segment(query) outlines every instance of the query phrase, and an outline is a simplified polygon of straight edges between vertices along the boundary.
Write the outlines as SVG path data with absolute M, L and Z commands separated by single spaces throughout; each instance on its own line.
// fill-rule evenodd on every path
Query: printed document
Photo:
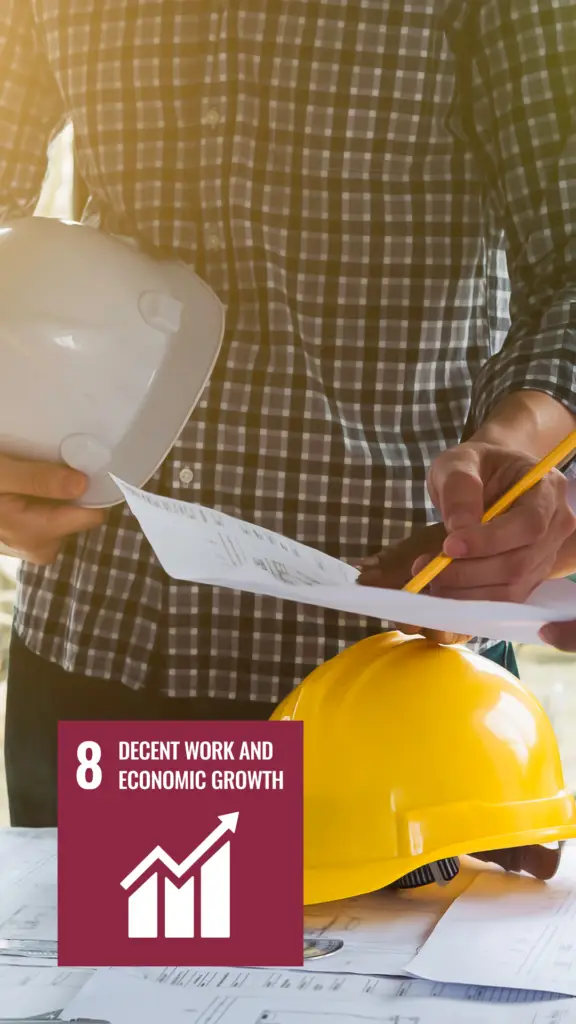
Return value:
M 0 964 L 25 964 L 30 967 L 55 962 L 57 955 L 57 845 L 55 829 L 28 829 L 0 828 Z
M 555 1001 L 561 998 L 556 994 L 497 988 L 438 983 L 411 978 L 396 978 L 378 977 L 355 974 L 337 974 L 287 969 L 177 968 L 124 968 L 122 972 L 129 972 L 159 984 L 185 989 L 190 987 L 215 992 L 232 992 L 240 997 L 256 995 L 263 992 L 297 996 L 317 996 L 327 1000 L 342 1001 L 360 999 L 379 1002 L 392 998 L 437 998 L 489 1003 L 501 1003 L 509 1005 Z
M 538 990 L 576 996 L 576 846 L 568 846 L 564 848 L 560 870 L 555 878 L 547 882 L 540 882 L 527 876 L 498 873 L 481 874 L 445 914 L 419 953 L 407 966 L 407 971 L 416 976 L 437 981 Z
M 313 992 L 299 988 L 286 991 L 281 986 L 236 988 L 157 985 L 124 972 L 101 970 L 91 979 L 67 1008 L 65 1016 L 68 1020 L 92 1020 L 114 1024 L 157 1024 L 157 1020 L 169 1020 L 171 1024 L 254 1024 L 320 1024 L 404 1024 L 486 1024 L 486 1005 L 471 1001 L 457 1001 L 441 997 L 413 997 L 386 991 L 394 982 L 374 978 L 371 987 L 364 978 L 363 990 L 352 997 L 342 992 L 327 999 L 325 992 Z M 494 1024 L 562 1024 L 576 1024 L 576 1003 L 563 999 L 539 1005 L 516 1003 L 497 1004 L 490 1007 L 490 1021 Z
M 34 1018 L 55 1019 L 60 1014 L 91 977 L 92 971 L 51 967 L 7 966 L 0 963 L 0 1024 L 6 1021 Z
M 200 1021 L 202 1012 L 215 1003 L 214 996 L 196 989 L 183 994 L 180 990 L 166 986 L 162 987 L 119 970 L 98 970 L 67 1006 L 61 1019 L 69 1021 L 90 1021 L 94 1024 L 172 1024 L 196 1024 Z
M 201 506 L 152 495 L 115 479 L 166 573 L 174 579 L 228 588 L 371 617 L 391 622 L 402 622 L 494 639 L 541 644 L 537 631 L 550 619 L 565 620 L 576 617 L 576 584 L 566 580 L 549 581 L 536 590 L 526 604 L 453 600 L 357 585 L 358 570 L 323 553 L 263 528 Z
M 340 939 L 343 943 L 342 948 L 325 958 L 307 960 L 304 965 L 315 972 L 343 972 L 374 975 L 402 975 L 406 965 L 425 941 L 440 918 L 453 901 L 474 879 L 476 871 L 464 866 L 459 875 L 446 887 L 434 886 L 411 890 L 383 891 L 326 904 L 310 906 L 305 909 L 305 932 L 308 939 Z
M 472 1003 L 460 1004 L 439 999 L 431 1000 L 392 1000 L 384 1007 L 371 1007 L 352 1001 L 327 1005 L 319 1001 L 298 1006 L 292 1001 L 257 998 L 253 1000 L 240 1000 L 232 1002 L 217 1016 L 199 1018 L 198 1024 L 211 1024 L 216 1021 L 220 1024 L 576 1024 L 576 1007 L 573 1000 L 565 1000 L 539 1007 L 525 1006 L 491 1006 L 488 1016 L 486 1005 Z

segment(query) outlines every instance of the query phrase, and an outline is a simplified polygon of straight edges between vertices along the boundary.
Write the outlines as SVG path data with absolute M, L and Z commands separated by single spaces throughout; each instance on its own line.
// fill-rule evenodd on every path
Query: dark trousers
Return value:
M 59 720 L 267 720 L 274 709 L 271 703 L 203 698 L 167 698 L 158 694 L 152 685 L 149 690 L 134 691 L 113 681 L 87 678 L 69 673 L 29 651 L 14 632 L 10 652 L 6 716 L 5 757 L 11 824 L 22 827 L 51 827 L 57 824 L 57 729 Z M 487 656 L 518 674 L 511 645 L 500 644 L 488 651 Z
M 57 730 L 59 721 L 121 720 L 267 720 L 275 707 L 272 703 L 205 698 L 167 698 L 155 692 L 153 679 L 149 690 L 134 691 L 113 681 L 88 678 L 70 673 L 32 653 L 13 631 L 9 659 L 6 715 L 5 758 L 11 825 L 22 827 L 52 827 L 57 825 Z

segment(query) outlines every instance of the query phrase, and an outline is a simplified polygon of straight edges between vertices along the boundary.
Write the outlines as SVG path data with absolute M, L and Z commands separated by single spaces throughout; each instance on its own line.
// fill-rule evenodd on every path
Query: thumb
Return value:
M 105 520 L 106 514 L 104 509 L 83 508 L 74 506 L 64 506 L 47 510 L 50 518 L 51 535 L 58 539 L 62 539 L 69 535 L 88 531 L 100 525 Z
M 431 497 L 441 514 L 444 525 L 450 533 L 480 523 L 484 510 L 484 488 L 478 456 L 472 449 L 460 449 L 456 448 L 440 455 L 433 464 L 428 484 Z
M 569 652 L 576 652 L 576 621 L 563 621 L 565 622 L 550 623 L 544 626 L 540 631 L 540 637 L 548 644 L 562 651 Z
M 0 454 L 0 493 L 19 495 L 47 500 L 67 501 L 80 497 L 86 488 L 86 479 L 83 474 L 60 464 L 15 458 Z

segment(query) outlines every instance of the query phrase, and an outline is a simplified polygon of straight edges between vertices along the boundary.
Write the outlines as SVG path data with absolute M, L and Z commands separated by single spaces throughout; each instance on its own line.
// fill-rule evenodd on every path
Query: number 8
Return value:
M 79 765 L 76 774 L 78 785 L 85 790 L 94 790 L 100 786 L 102 779 L 102 771 L 99 765 L 101 754 L 101 749 L 98 743 L 91 741 L 85 741 L 78 746 L 77 754 Z M 91 772 L 92 778 L 88 782 L 87 775 L 88 770 Z M 86 756 L 91 753 L 90 757 Z

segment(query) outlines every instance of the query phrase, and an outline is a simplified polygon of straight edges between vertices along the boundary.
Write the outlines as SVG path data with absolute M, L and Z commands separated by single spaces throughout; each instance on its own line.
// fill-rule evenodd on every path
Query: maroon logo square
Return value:
M 59 727 L 58 900 L 59 965 L 69 966 L 303 966 L 303 943 L 302 726 L 292 722 L 63 722 Z

